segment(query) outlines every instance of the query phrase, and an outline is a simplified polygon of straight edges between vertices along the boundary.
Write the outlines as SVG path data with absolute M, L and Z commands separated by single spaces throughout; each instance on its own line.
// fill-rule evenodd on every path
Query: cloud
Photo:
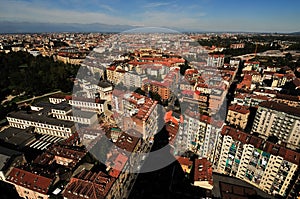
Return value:
M 163 6 L 167 6 L 173 3 L 174 2 L 154 2 L 156 3 L 152 2 L 154 3 L 149 3 L 143 6 L 145 8 L 155 8 Z
M 105 23 L 114 25 L 119 24 L 127 24 L 131 25 L 132 21 L 125 18 L 116 16 L 112 16 L 108 14 L 97 12 L 71 10 L 55 8 L 44 7 L 46 5 L 35 3 L 16 1 L 8 1 L 0 6 L 0 18 L 7 20 L 21 21 L 38 22 L 49 22 L 58 23 L 56 22 L 65 23 Z M 110 6 L 100 5 L 102 7 L 107 10 L 114 11 Z
M 129 14 L 124 16 L 116 14 L 116 10 L 109 6 L 102 4 L 95 4 L 95 6 L 100 7 L 110 12 L 103 12 L 95 12 L 70 9 L 69 10 L 57 7 L 46 5 L 46 2 L 39 3 L 35 2 L 33 3 L 21 1 L 8 1 L 0 6 L 0 19 L 10 21 L 37 22 L 64 23 L 79 23 L 83 24 L 94 23 L 101 23 L 113 25 L 123 25 L 146 26 L 159 27 L 180 28 L 197 30 L 201 24 L 202 16 L 205 16 L 205 13 L 197 12 L 198 13 L 189 12 L 190 10 L 179 7 L 170 9 L 164 9 L 164 11 L 152 10 L 144 10 L 142 9 L 138 12 Z M 161 3 L 157 2 L 146 5 L 147 6 L 154 7 L 166 5 L 170 3 Z
M 98 5 L 98 6 L 108 11 L 112 12 L 116 12 L 116 10 L 111 7 L 111 6 L 103 4 L 102 4 Z

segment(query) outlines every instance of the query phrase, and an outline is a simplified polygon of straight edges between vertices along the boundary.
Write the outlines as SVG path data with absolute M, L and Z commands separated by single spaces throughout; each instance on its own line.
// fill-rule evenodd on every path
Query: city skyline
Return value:
M 200 1 L 192 0 L 188 2 L 178 1 L 146 1 L 148 0 L 137 1 L 133 0 L 124 2 L 125 1 L 115 0 L 108 2 L 95 0 L 91 1 L 87 1 L 67 0 L 68 1 L 57 0 L 49 2 L 30 0 L 1 1 L 0 16 L 0 22 L 20 22 L 43 23 L 71 23 L 86 24 L 99 23 L 111 25 L 120 25 L 144 27 L 152 26 L 157 27 L 165 27 L 177 29 L 183 31 L 233 31 L 256 32 L 280 32 L 284 33 L 297 32 L 300 30 L 300 25 L 297 20 L 300 16 L 297 8 L 300 4 L 298 1 L 289 1 L 289 3 L 277 0 L 272 2 L 264 1 L 239 2 L 234 0 L 230 1 L 210 0 L 202 0 Z

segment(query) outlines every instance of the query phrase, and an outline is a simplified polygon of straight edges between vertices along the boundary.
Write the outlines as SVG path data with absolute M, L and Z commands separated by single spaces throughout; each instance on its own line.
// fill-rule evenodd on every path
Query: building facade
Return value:
M 273 102 L 269 102 L 265 101 L 265 102 L 260 103 L 256 114 L 252 130 L 252 133 L 257 132 L 260 137 L 267 138 L 272 135 L 277 137 L 280 143 L 285 143 L 290 148 L 295 149 L 299 148 L 300 144 L 300 108 L 296 107 L 291 107 L 285 104 L 281 103 Z
M 295 175 L 300 161 L 300 154 L 296 152 L 270 142 L 267 142 L 260 138 L 251 135 L 230 127 L 224 126 L 218 140 L 215 159 L 214 163 L 215 171 L 221 173 L 239 178 L 253 185 L 270 194 L 285 196 L 287 189 Z
M 245 106 L 235 105 L 231 105 L 228 107 L 228 111 L 226 121 L 230 124 L 236 127 L 243 129 L 245 129 L 248 121 L 249 113 L 250 115 L 250 110 Z

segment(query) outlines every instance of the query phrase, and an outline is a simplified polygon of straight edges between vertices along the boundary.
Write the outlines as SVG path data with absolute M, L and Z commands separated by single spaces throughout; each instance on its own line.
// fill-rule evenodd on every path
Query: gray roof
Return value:
M 11 158 L 13 156 L 21 155 L 22 153 L 19 152 L 14 150 L 9 149 L 5 147 L 0 146 L 0 170 L 3 170 L 7 163 Z
M 78 109 L 74 109 L 71 113 L 67 114 L 69 115 L 78 117 L 90 119 L 91 118 L 95 115 L 98 115 L 94 112 L 84 111 Z
M 47 124 L 57 126 L 61 126 L 68 127 L 70 128 L 74 126 L 74 122 L 66 121 L 59 120 L 48 116 L 41 112 L 32 111 L 28 112 L 24 111 L 14 111 L 16 112 L 11 112 L 6 116 L 18 119 L 22 119 L 24 120 Z
M 0 170 L 2 170 L 5 166 L 7 162 L 10 158 L 11 157 L 6 155 L 0 154 Z
M 108 82 L 104 81 L 100 81 L 98 84 L 98 86 L 103 88 L 107 88 L 112 86 L 113 85 Z
M 0 140 L 2 140 L 7 143 L 11 144 L 20 148 L 21 148 L 25 146 L 35 140 L 35 137 L 33 133 L 30 132 L 34 129 L 33 128 L 21 129 L 16 128 L 12 127 L 10 127 L 0 132 Z
M 35 106 L 42 107 L 43 107 L 45 111 L 42 110 L 42 112 L 49 111 L 51 111 L 51 109 L 61 110 L 68 111 L 72 109 L 72 106 L 70 105 L 65 101 L 62 102 L 58 104 L 53 104 L 49 102 L 39 102 L 35 104 Z

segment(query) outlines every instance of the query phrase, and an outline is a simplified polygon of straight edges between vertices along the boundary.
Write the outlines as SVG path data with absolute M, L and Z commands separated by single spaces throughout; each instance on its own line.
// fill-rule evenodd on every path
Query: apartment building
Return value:
M 157 101 L 155 101 L 150 98 L 146 97 L 134 92 L 130 93 L 126 93 L 122 91 L 114 89 L 114 94 L 112 100 L 112 105 L 116 121 L 123 130 L 132 129 L 139 131 L 143 135 L 143 139 L 153 139 L 154 134 L 157 133 L 158 127 L 158 116 Z
M 252 133 L 257 132 L 261 138 L 267 138 L 272 135 L 277 137 L 279 139 L 279 143 L 286 144 L 286 146 L 292 149 L 297 149 L 300 145 L 300 108 L 296 107 L 291 107 L 286 104 L 282 103 L 278 103 L 273 101 L 267 101 L 260 103 L 256 114 L 252 130 Z
M 141 75 L 133 71 L 130 71 L 125 73 L 124 78 L 122 81 L 123 85 L 129 88 L 131 87 L 136 88 L 141 88 L 142 86 L 142 82 L 147 79 L 147 76 L 145 75 Z
M 186 151 L 190 150 L 197 154 L 200 157 L 204 157 L 213 162 L 214 154 L 214 150 L 216 142 L 224 122 L 216 121 L 212 118 L 208 116 L 202 115 L 196 111 L 186 110 L 184 117 L 184 121 L 180 129 L 184 134 L 183 138 L 184 138 L 182 142 L 185 142 L 186 146 Z
M 221 173 L 239 178 L 257 187 L 270 194 L 278 194 L 282 196 L 285 196 L 288 187 L 293 179 L 298 167 L 300 159 L 300 154 L 284 147 L 266 141 L 261 138 L 250 135 L 236 129 L 226 126 L 224 126 L 220 135 L 216 149 L 216 153 L 215 157 L 214 166 L 215 171 Z
M 112 94 L 113 88 L 112 84 L 109 83 L 104 81 L 100 81 L 97 85 L 96 87 L 96 91 L 99 95 L 98 97 L 103 100 L 111 101 Z
M 208 57 L 207 62 L 207 66 L 218 67 L 222 67 L 224 64 L 224 56 L 225 58 L 224 54 L 209 54 Z
M 261 102 L 271 100 L 271 97 L 261 95 L 245 93 L 236 93 L 232 102 L 232 104 L 237 104 L 243 106 L 254 107 L 258 107 L 258 106 Z
M 241 129 L 245 129 L 248 121 L 248 119 L 250 112 L 249 107 L 245 106 L 235 105 L 231 105 L 228 107 L 228 111 L 226 121 L 230 124 Z
M 165 76 L 164 80 L 160 82 L 155 80 L 145 79 L 142 83 L 142 90 L 144 90 L 146 92 L 151 92 L 159 94 L 163 102 L 164 101 L 169 100 L 172 94 L 172 92 L 176 91 L 178 87 L 179 77 L 179 73 L 178 69 L 173 69 Z
M 122 81 L 126 72 L 125 70 L 124 70 L 120 67 L 110 66 L 112 67 L 110 67 L 106 69 L 107 73 L 107 80 L 116 85 L 121 82 L 121 79 Z
M 27 168 L 27 169 L 13 167 L 11 171 L 7 177 L 7 181 L 11 183 L 15 186 L 16 190 L 20 197 L 28 199 L 45 199 L 49 198 L 50 191 L 51 187 L 56 179 L 55 175 L 51 174 L 44 170 L 44 171 L 37 170 L 33 171 Z

